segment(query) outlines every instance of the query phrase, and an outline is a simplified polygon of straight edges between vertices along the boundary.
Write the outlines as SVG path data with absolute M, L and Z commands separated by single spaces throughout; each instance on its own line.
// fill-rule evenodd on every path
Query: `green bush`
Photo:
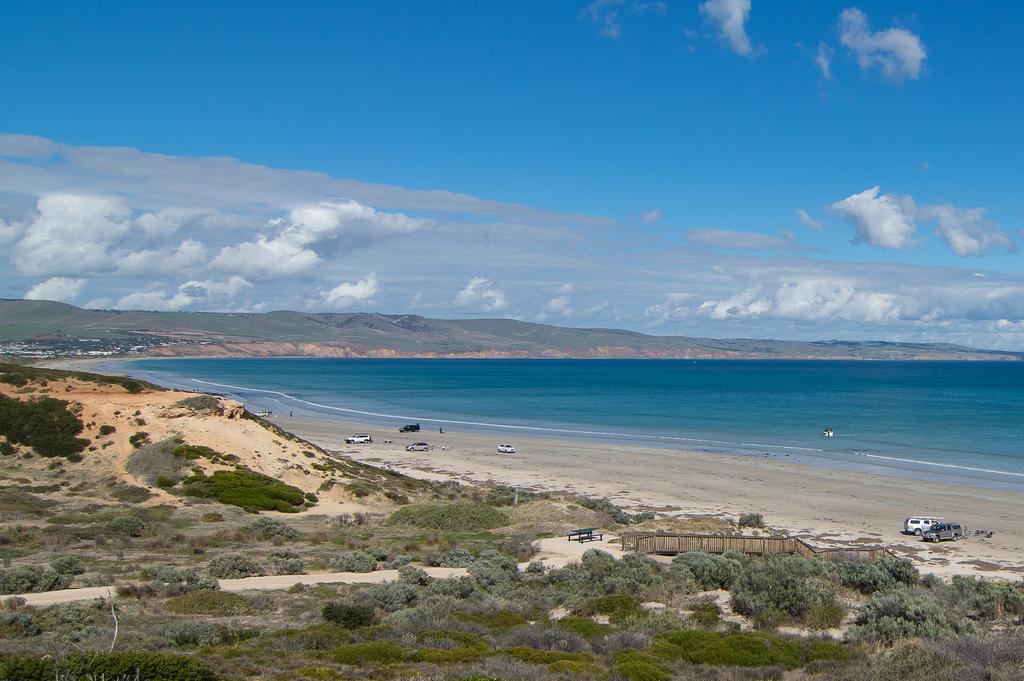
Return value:
M 42 457 L 67 457 L 81 452 L 90 444 L 88 440 L 76 437 L 82 432 L 84 426 L 78 416 L 68 410 L 69 402 L 50 398 L 45 398 L 23 401 L 0 395 L 0 435 L 4 436 L 8 443 L 28 446 Z
M 326 603 L 321 610 L 321 615 L 324 620 L 337 624 L 349 629 L 355 629 L 373 624 L 375 619 L 374 608 L 366 606 L 335 601 Z
M 132 515 L 125 515 L 116 517 L 109 521 L 107 526 L 113 533 L 124 536 L 131 537 L 139 537 L 143 535 L 146 529 L 146 523 L 142 518 Z
M 25 638 L 37 636 L 41 634 L 42 630 L 37 624 L 32 616 L 28 613 L 12 612 L 10 613 L 0 613 L 0 640 L 8 638 Z
M 875 594 L 872 598 L 858 613 L 854 624 L 847 632 L 847 638 L 873 640 L 891 643 L 908 637 L 937 638 L 953 633 L 960 633 L 972 630 L 970 622 L 961 618 L 945 607 L 931 595 L 900 589 Z
M 608 616 L 610 622 L 619 622 L 642 613 L 639 603 L 636 598 L 625 594 L 609 594 L 593 599 L 586 604 L 585 611 Z
M 77 556 L 69 555 L 55 557 L 50 563 L 51 567 L 56 573 L 64 575 L 79 575 L 85 573 L 86 569 L 84 561 Z
M 252 559 L 241 554 L 225 554 L 213 558 L 207 565 L 207 572 L 213 577 L 219 579 L 232 579 L 263 575 L 264 571 L 261 565 Z
M 275 575 L 293 575 L 306 574 L 307 571 L 305 563 L 299 555 L 292 551 L 279 551 L 269 554 L 268 561 L 271 573 Z
M 721 622 L 722 609 L 715 603 L 710 601 L 706 601 L 697 604 L 692 609 L 689 619 L 699 626 L 706 628 L 713 628 L 718 626 Z
M 219 470 L 208 476 L 198 473 L 185 479 L 183 483 L 186 495 L 207 498 L 214 498 L 221 503 L 238 506 L 250 511 L 271 510 L 283 512 L 299 512 L 306 502 L 302 490 L 269 477 L 244 468 L 239 468 L 232 471 Z
M 672 675 L 662 667 L 651 661 L 633 656 L 622 660 L 614 665 L 613 670 L 617 676 L 627 681 L 670 681 Z
M 373 641 L 340 646 L 332 652 L 331 657 L 337 663 L 350 665 L 385 664 L 401 662 L 406 659 L 406 651 L 396 644 L 388 641 Z
M 898 584 L 912 585 L 918 582 L 920 578 L 919 572 L 909 560 L 887 555 L 876 561 L 852 561 L 839 565 L 839 577 L 842 584 L 867 594 L 892 588 Z
M 375 571 L 377 567 L 377 561 L 375 557 L 364 551 L 352 551 L 348 552 L 342 552 L 331 557 L 330 562 L 331 566 L 338 571 L 343 572 L 354 572 L 363 573 Z
M 11 568 L 0 570 L 0 593 L 7 594 L 53 591 L 67 588 L 71 582 L 71 576 L 58 573 L 45 567 L 30 565 L 22 565 Z
M 793 556 L 783 556 L 752 561 L 746 565 L 730 589 L 732 606 L 737 613 L 753 616 L 775 610 L 783 612 L 800 619 L 809 611 L 820 593 L 808 581 L 808 577 L 823 577 L 828 569 L 820 561 Z
M 185 398 L 173 404 L 174 407 L 185 408 L 197 412 L 209 414 L 221 412 L 221 407 L 220 400 L 214 396 L 206 395 L 196 395 L 196 396 Z
M 248 599 L 235 593 L 216 591 L 197 590 L 168 599 L 164 604 L 165 609 L 172 613 L 184 615 L 237 616 L 253 614 L 256 610 Z
M 805 621 L 808 628 L 816 630 L 824 630 L 840 627 L 847 613 L 846 607 L 832 594 L 821 594 L 811 607 L 807 613 Z
M 266 517 L 260 517 L 256 521 L 249 525 L 249 528 L 260 535 L 264 539 L 271 539 L 275 537 L 281 537 L 287 539 L 294 539 L 298 537 L 298 531 L 291 526 L 277 519 Z
M 99 427 L 98 432 L 100 436 L 106 436 L 116 432 L 116 427 L 112 425 L 104 424 Z
M 764 528 L 765 524 L 762 514 L 756 513 L 748 513 L 740 516 L 737 525 L 741 528 Z
M 148 433 L 143 431 L 138 431 L 129 437 L 129 442 L 135 449 L 140 448 L 151 443 L 150 437 Z
M 693 580 L 701 590 L 726 589 L 730 588 L 740 571 L 740 565 L 732 559 L 699 551 L 692 551 L 679 554 L 673 558 L 670 570 L 681 581 Z
M 148 389 L 153 390 L 161 390 L 155 386 L 130 378 L 89 373 L 85 372 L 59 370 L 6 363 L 0 365 L 0 382 L 5 382 L 21 386 L 25 385 L 30 381 L 37 381 L 44 386 L 47 380 L 73 379 L 85 382 L 90 382 L 102 385 L 117 385 L 123 387 L 127 392 L 135 394 Z
M 700 631 L 678 631 L 659 636 L 657 641 L 651 648 L 651 653 L 657 657 L 667 661 L 684 660 L 692 663 L 727 666 L 757 667 L 777 665 L 792 669 L 800 666 L 802 659 L 801 642 L 767 634 L 747 632 L 733 633 L 724 633 Z
M 485 530 L 506 525 L 510 522 L 508 515 L 504 512 L 482 503 L 451 503 L 449 504 L 416 504 L 403 507 L 392 513 L 387 522 L 392 525 L 406 525 L 429 529 L 468 532 Z
M 0 681 L 50 681 L 94 680 L 118 681 L 125 678 L 134 681 L 217 681 L 217 675 L 196 661 L 186 656 L 157 653 L 136 652 L 116 653 L 77 655 L 60 661 L 49 658 L 44 659 L 26 655 L 0 657 Z

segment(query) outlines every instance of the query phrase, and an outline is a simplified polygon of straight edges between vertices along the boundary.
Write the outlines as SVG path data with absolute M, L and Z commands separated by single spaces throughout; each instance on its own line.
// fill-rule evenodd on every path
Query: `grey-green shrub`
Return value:
M 685 577 L 689 576 L 701 590 L 727 589 L 733 584 L 741 568 L 737 562 L 729 558 L 698 551 L 693 551 L 680 554 L 674 557 L 672 563 L 672 570 L 685 581 Z
M 265 539 L 271 539 L 275 537 L 281 537 L 287 539 L 294 539 L 298 537 L 298 531 L 291 526 L 277 519 L 268 517 L 260 517 L 248 527 Z
M 131 537 L 139 537 L 143 535 L 146 528 L 146 524 L 141 518 L 131 515 L 126 515 L 112 519 L 108 524 L 108 528 L 116 534 Z
M 749 562 L 740 573 L 730 588 L 732 606 L 736 612 L 746 615 L 768 617 L 772 611 L 781 611 L 799 619 L 806 614 L 819 597 L 819 590 L 807 582 L 809 577 L 823 577 L 828 570 L 820 561 L 796 556 L 777 556 Z
M 52 569 L 59 574 L 68 575 L 79 575 L 86 572 L 86 567 L 84 562 L 78 556 L 68 555 L 55 557 L 50 564 Z
M 307 572 L 305 563 L 299 555 L 292 551 L 280 551 L 269 554 L 268 562 L 271 572 L 276 575 L 293 575 L 306 574 Z
M 875 640 L 891 643 L 901 639 L 914 637 L 937 638 L 953 633 L 960 633 L 972 630 L 970 622 L 960 617 L 945 607 L 931 595 L 923 593 L 915 593 L 905 589 L 896 589 L 875 594 L 869 602 L 859 610 L 854 625 L 847 631 L 847 638 Z
M 48 568 L 32 565 L 22 565 L 0 571 L 0 593 L 7 594 L 14 594 L 32 592 L 41 592 L 64 589 L 71 584 L 71 576 L 58 573 Z
M 239 554 L 225 554 L 212 559 L 207 565 L 207 572 L 213 577 L 220 579 L 229 579 L 263 575 L 265 571 L 261 565 L 249 557 Z
M 330 560 L 332 567 L 341 572 L 356 572 L 363 573 L 375 571 L 377 567 L 377 562 L 375 558 L 367 552 L 361 551 L 350 551 L 336 554 Z

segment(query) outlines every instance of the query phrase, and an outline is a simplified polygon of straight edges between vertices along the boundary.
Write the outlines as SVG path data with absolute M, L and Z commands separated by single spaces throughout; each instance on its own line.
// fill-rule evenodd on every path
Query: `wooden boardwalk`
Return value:
M 701 534 L 669 533 L 626 533 L 621 536 L 622 550 L 634 550 L 641 553 L 663 555 L 674 555 L 690 551 L 701 551 L 714 554 L 720 554 L 733 550 L 749 555 L 799 555 L 837 562 L 852 560 L 876 560 L 885 555 L 894 555 L 887 549 L 878 547 L 870 548 L 815 548 L 798 538 L 786 537 L 753 537 Z

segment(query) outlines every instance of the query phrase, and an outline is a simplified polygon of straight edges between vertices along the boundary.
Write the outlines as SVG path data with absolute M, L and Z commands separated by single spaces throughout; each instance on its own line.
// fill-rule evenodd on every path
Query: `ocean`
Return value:
M 1024 362 L 579 360 L 347 359 L 268 358 L 264 359 L 179 359 L 120 362 L 113 368 L 160 384 L 231 395 L 253 408 L 390 426 L 420 421 L 425 429 L 500 431 L 510 442 L 517 434 L 619 440 L 642 444 L 780 458 L 811 464 L 1024 490 Z M 834 438 L 823 437 L 825 428 L 833 429 Z

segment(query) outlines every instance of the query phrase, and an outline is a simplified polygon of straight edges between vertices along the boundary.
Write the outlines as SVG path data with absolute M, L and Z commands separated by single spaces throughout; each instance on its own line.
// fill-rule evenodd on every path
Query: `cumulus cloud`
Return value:
M 902 249 L 912 245 L 916 227 L 914 216 L 916 210 L 911 197 L 899 197 L 889 194 L 879 195 L 880 187 L 876 186 L 831 204 L 831 209 L 843 219 L 855 226 L 857 241 L 891 249 Z
M 748 232 L 713 229 L 693 229 L 688 231 L 683 235 L 687 241 L 698 246 L 731 250 L 802 250 L 793 233 L 783 230 L 778 237 L 755 232 Z
M 971 256 L 982 255 L 998 248 L 1011 252 L 1016 250 L 1015 244 L 999 225 L 985 218 L 986 212 L 984 208 L 959 208 L 947 203 L 925 207 L 921 212 L 924 219 L 937 222 L 936 233 L 945 240 L 954 253 L 961 256 Z
M 575 284 L 570 282 L 560 287 L 557 295 L 549 300 L 544 306 L 542 310 L 542 317 L 568 317 L 572 315 L 574 311 L 572 304 L 572 296 L 575 292 Z
M 255 240 L 224 247 L 210 263 L 214 268 L 262 280 L 290 276 L 308 271 L 319 262 L 321 255 L 329 255 L 341 248 L 354 249 L 366 246 L 375 241 L 416 231 L 430 223 L 426 220 L 411 218 L 400 213 L 381 212 L 355 201 L 333 202 L 324 201 L 317 204 L 294 208 L 286 217 L 273 220 L 267 225 L 276 232 L 272 236 L 261 235 Z
M 162 311 L 175 311 L 190 307 L 201 307 L 222 305 L 253 285 L 240 276 L 234 276 L 223 281 L 211 280 L 191 280 L 184 282 L 171 292 L 158 288 L 146 291 L 132 293 L 121 298 L 115 305 L 115 309 Z
M 48 300 L 72 303 L 81 292 L 88 280 L 82 278 L 54 277 L 33 286 L 25 293 L 24 298 L 31 300 Z
M 809 215 L 807 211 L 799 207 L 796 211 L 797 217 L 801 224 L 815 231 L 821 231 L 824 225 L 821 221 L 815 219 Z
M 15 266 L 23 274 L 35 276 L 83 274 L 111 268 L 109 249 L 116 239 L 131 230 L 130 209 L 116 198 L 66 193 L 51 193 L 40 198 L 21 239 L 13 245 L 12 253 Z
M 831 80 L 831 62 L 833 57 L 834 51 L 831 46 L 824 42 L 820 42 L 814 59 L 817 66 L 823 77 L 827 80 Z
M 147 276 L 177 274 L 204 261 L 206 257 L 206 247 L 198 241 L 191 239 L 186 239 L 176 246 L 171 246 L 163 248 L 120 253 L 117 258 L 117 273 L 131 276 Z
M 481 312 L 500 312 L 509 306 L 504 292 L 496 286 L 492 280 L 481 277 L 472 277 L 463 289 L 459 291 L 454 300 L 455 305 L 468 311 Z
M 0 245 L 14 240 L 22 233 L 22 226 L 19 222 L 11 221 L 10 222 L 0 219 Z
M 728 43 L 733 51 L 744 56 L 749 56 L 753 55 L 753 49 L 745 27 L 751 8 L 751 0 L 705 0 L 700 6 L 700 10 L 707 20 L 717 27 L 720 37 Z
M 344 309 L 359 304 L 371 303 L 374 296 L 380 291 L 376 273 L 369 273 L 366 278 L 353 282 L 343 282 L 328 291 L 321 292 L 321 299 L 324 304 L 334 309 Z
M 852 7 L 842 11 L 839 18 L 840 40 L 856 57 L 861 70 L 867 70 L 876 65 L 880 66 L 883 76 L 890 81 L 900 81 L 906 78 L 917 80 L 919 77 L 922 65 L 927 56 L 924 44 L 918 36 L 905 28 L 891 28 L 881 31 L 871 32 L 867 16 L 859 8 Z
M 652 209 L 654 210 L 644 211 L 642 215 L 642 220 L 644 224 L 649 225 L 656 224 L 662 219 L 663 215 L 661 209 Z

